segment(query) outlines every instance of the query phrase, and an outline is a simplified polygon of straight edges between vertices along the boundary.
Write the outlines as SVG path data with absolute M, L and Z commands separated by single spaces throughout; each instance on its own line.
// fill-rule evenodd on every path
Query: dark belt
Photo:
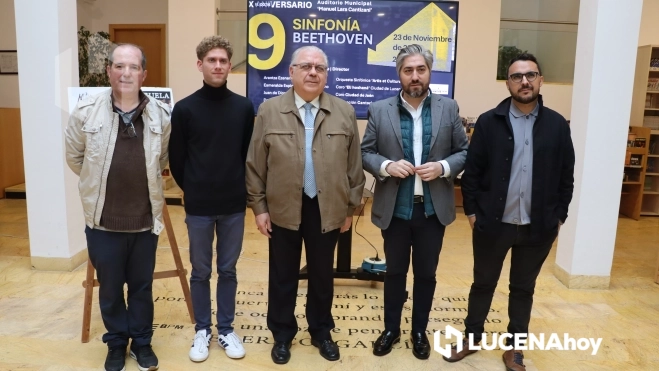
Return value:
M 413 203 L 422 203 L 424 202 L 424 198 L 423 196 L 415 195 L 413 199 Z

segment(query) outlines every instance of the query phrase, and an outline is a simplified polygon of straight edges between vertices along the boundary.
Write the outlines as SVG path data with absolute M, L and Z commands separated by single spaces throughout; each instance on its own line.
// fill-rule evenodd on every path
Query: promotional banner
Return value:
M 451 1 L 372 1 L 326 0 L 294 1 L 258 0 L 248 2 L 248 44 L 247 93 L 257 109 L 263 101 L 286 92 L 291 87 L 289 68 L 293 51 L 303 46 L 316 45 L 328 55 L 329 67 L 325 91 L 341 98 L 353 105 L 358 118 L 366 118 L 369 103 L 398 94 L 401 87 L 395 65 L 399 50 L 409 44 L 419 44 L 430 50 L 434 56 L 430 88 L 433 93 L 453 97 L 454 91 L 456 35 L 459 3 Z

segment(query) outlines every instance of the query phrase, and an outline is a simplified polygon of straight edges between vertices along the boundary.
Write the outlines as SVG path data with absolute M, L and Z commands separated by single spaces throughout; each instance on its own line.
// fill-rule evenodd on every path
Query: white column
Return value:
M 173 91 L 174 97 L 177 101 L 191 94 L 202 86 L 203 77 L 196 67 L 196 47 L 204 37 L 216 35 L 216 13 L 215 0 L 168 0 L 168 30 L 167 34 L 168 42 L 167 48 L 168 58 L 168 77 L 169 85 Z
M 20 101 L 30 247 L 33 268 L 44 270 L 73 270 L 87 259 L 84 231 L 84 218 L 77 188 L 78 178 L 65 163 L 64 134 L 68 119 L 67 87 L 78 86 L 77 20 L 76 0 L 14 0 L 15 9 L 19 78 Z
M 569 209 L 569 216 L 560 233 L 556 258 L 555 273 L 558 279 L 570 288 L 608 288 L 615 244 L 624 160 L 631 105 L 635 66 L 643 0 L 630 0 L 623 2 L 607 0 L 581 0 L 580 7 L 571 120 L 572 137 L 576 154 L 574 197 Z

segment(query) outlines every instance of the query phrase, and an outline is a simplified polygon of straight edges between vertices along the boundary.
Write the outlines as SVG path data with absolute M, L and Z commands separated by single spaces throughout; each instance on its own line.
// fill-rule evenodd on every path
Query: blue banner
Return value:
M 419 44 L 429 49 L 434 55 L 430 87 L 433 93 L 453 97 L 455 72 L 455 53 L 457 32 L 458 2 L 448 1 L 372 1 L 328 0 L 294 1 L 259 0 L 248 2 L 248 41 L 247 94 L 257 110 L 259 105 L 267 99 L 283 94 L 291 87 L 289 68 L 292 52 L 302 46 L 315 45 L 327 54 L 329 61 L 328 77 L 325 91 L 343 99 L 353 105 L 358 118 L 366 118 L 368 106 L 372 102 L 390 97 L 400 92 L 400 84 L 394 61 L 400 49 L 408 44 Z

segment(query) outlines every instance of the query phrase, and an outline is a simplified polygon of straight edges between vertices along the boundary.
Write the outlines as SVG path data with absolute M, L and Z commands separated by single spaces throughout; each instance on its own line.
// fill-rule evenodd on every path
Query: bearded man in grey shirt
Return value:
M 508 312 L 509 316 L 507 346 L 503 358 L 507 370 L 525 370 L 522 351 L 514 348 L 514 336 L 523 338 L 528 332 L 536 279 L 558 233 L 567 216 L 568 207 L 573 195 L 575 156 L 568 123 L 560 114 L 544 106 L 539 91 L 543 81 L 540 65 L 533 55 L 524 53 L 510 61 L 506 84 L 511 96 L 478 118 L 469 148 L 462 181 L 463 205 L 473 231 L 474 279 L 469 296 L 468 314 L 465 320 L 465 341 L 453 348 L 451 357 L 444 357 L 445 361 L 456 362 L 477 351 L 469 346 L 478 344 L 481 340 L 485 322 L 507 253 L 512 249 L 510 276 Z

